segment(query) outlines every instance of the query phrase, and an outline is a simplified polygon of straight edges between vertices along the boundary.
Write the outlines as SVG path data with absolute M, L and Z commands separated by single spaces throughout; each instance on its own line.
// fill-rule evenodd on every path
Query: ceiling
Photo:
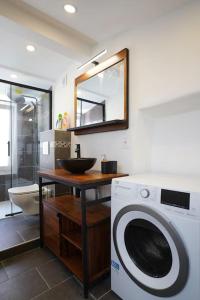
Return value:
M 0 49 L 0 79 L 22 83 L 46 89 L 48 89 L 59 76 L 66 71 L 71 61 L 69 58 L 51 49 L 50 47 L 43 45 L 44 43 L 38 39 L 38 37 L 29 30 L 3 17 L 0 17 L 0 36 L 2 41 Z M 32 44 L 36 47 L 36 51 L 33 53 L 26 51 L 26 44 Z M 13 73 L 17 75 L 17 79 L 13 79 L 9 76 Z
M 0 78 L 7 80 L 15 81 L 43 88 L 49 88 L 56 79 L 66 72 L 72 61 L 76 61 L 76 65 L 90 57 L 93 47 L 102 40 L 109 39 L 118 34 L 145 24 L 174 10 L 193 0 L 22 0 L 0 0 L 0 36 L 1 40 L 0 55 Z M 67 14 L 63 8 L 66 3 L 74 4 L 77 8 L 77 13 L 74 15 Z M 36 53 L 29 53 L 25 50 L 26 44 L 33 44 L 36 48 Z M 15 80 L 11 80 L 10 75 L 14 72 L 19 77 Z
M 68 26 L 73 28 L 98 42 L 112 37 L 113 36 L 128 30 L 132 29 L 150 22 L 178 8 L 184 4 L 193 1 L 191 0 L 22 0 L 25 2 Z M 66 14 L 62 6 L 67 3 L 74 4 L 77 9 L 77 13 L 74 15 Z

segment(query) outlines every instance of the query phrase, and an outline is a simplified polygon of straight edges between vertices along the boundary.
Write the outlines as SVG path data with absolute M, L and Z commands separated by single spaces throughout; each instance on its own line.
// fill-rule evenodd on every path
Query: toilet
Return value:
M 39 214 L 39 188 L 38 184 L 33 184 L 33 185 L 18 187 L 16 187 L 8 189 L 9 196 L 11 203 L 13 203 L 19 207 L 20 207 L 24 214 L 28 215 L 32 215 Z

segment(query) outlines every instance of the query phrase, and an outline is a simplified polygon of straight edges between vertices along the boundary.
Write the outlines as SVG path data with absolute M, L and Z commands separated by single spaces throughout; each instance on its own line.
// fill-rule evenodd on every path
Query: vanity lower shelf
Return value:
M 68 195 L 50 198 L 43 201 L 43 235 L 44 243 L 66 266 L 74 274 L 83 282 L 83 263 L 82 230 L 81 224 L 82 217 L 80 200 L 74 196 Z M 101 204 L 98 204 L 87 208 L 87 217 L 86 217 L 88 237 L 88 256 L 89 278 L 89 283 L 91 283 L 109 271 L 110 265 L 110 208 Z

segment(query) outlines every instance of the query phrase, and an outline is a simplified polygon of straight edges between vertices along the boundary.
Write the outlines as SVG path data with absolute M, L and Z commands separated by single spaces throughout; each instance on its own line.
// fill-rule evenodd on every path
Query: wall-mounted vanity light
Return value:
M 102 56 L 107 53 L 107 50 L 105 49 L 99 53 L 88 61 L 79 67 L 78 66 L 78 70 L 80 70 L 84 68 L 91 63 L 97 62 L 95 61 Z

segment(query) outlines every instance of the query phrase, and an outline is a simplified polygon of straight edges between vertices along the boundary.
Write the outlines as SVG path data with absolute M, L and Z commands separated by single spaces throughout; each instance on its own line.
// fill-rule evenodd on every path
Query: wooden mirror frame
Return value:
M 75 94 L 74 103 L 74 119 L 76 123 L 77 105 L 77 86 L 78 84 L 87 80 L 101 72 L 122 61 L 124 61 L 124 120 L 116 120 L 106 121 L 99 123 L 81 126 L 67 129 L 70 131 L 74 131 L 75 135 L 81 135 L 101 132 L 114 131 L 119 130 L 123 130 L 128 128 L 128 93 L 129 83 L 128 85 L 129 77 L 129 49 L 125 48 L 111 57 L 105 61 L 97 65 L 93 68 L 84 73 L 75 79 L 75 87 L 74 96 Z

